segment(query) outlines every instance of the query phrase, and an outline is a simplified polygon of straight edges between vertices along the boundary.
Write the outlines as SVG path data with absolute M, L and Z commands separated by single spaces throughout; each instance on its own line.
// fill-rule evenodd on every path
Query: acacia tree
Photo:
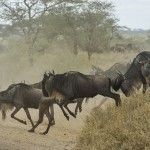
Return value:
M 116 21 L 117 23 L 117 19 L 113 16 L 114 6 L 113 7 L 112 3 L 99 1 L 94 0 L 96 1 L 87 2 L 84 8 L 82 9 L 81 14 L 80 16 L 82 21 L 80 31 L 80 47 L 85 51 L 87 51 L 88 57 L 90 59 L 92 54 L 95 52 L 96 53 L 100 53 L 108 49 L 110 43 L 113 37 L 113 34 L 117 28 Z
M 4 19 L 5 21 L 9 21 L 12 27 L 22 34 L 28 44 L 30 62 L 33 63 L 33 54 L 35 50 L 35 46 L 39 39 L 41 39 L 41 36 L 47 39 L 48 41 L 58 36 L 58 35 L 62 35 L 66 42 L 67 43 L 72 43 L 73 51 L 76 56 L 78 53 L 78 47 L 83 50 L 87 52 L 89 59 L 94 52 L 99 53 L 108 48 L 113 37 L 113 34 L 117 27 L 116 24 L 116 20 L 113 14 L 113 5 L 108 2 L 103 2 L 96 0 L 91 1 L 87 0 L 17 0 L 11 1 L 11 3 L 7 0 L 1 0 L 0 4 L 2 11 L 0 17 Z
M 1 13 L 0 18 L 12 25 L 13 28 L 19 30 L 17 31 L 22 33 L 25 38 L 26 43 L 28 44 L 29 56 L 30 63 L 32 64 L 33 62 L 34 45 L 35 45 L 37 39 L 42 27 L 41 22 L 41 20 L 45 14 L 49 13 L 52 9 L 62 3 L 62 1 L 60 0 L 17 0 L 19 1 L 15 0 L 10 2 L 9 0 L 2 0 L 0 1 Z
M 78 30 L 80 26 L 80 19 L 79 15 L 80 9 L 82 6 L 84 2 L 83 0 L 74 1 L 72 0 L 66 0 L 68 1 L 63 0 L 63 3 L 56 8 L 50 13 L 49 13 L 43 21 L 44 31 L 44 35 L 49 39 L 62 35 L 63 37 L 64 42 L 69 46 L 69 48 L 73 49 L 73 52 L 76 56 L 78 53 Z
M 73 52 L 76 56 L 78 53 L 79 38 L 78 37 L 80 36 L 79 29 L 81 27 L 80 12 L 84 5 L 85 1 L 81 0 L 79 1 L 75 2 L 77 3 L 72 3 L 72 5 L 67 5 L 65 2 L 62 8 L 59 10 L 61 10 L 61 14 L 63 15 L 65 23 L 66 23 L 66 25 L 64 29 L 64 36 L 67 42 L 71 43 L 73 50 Z

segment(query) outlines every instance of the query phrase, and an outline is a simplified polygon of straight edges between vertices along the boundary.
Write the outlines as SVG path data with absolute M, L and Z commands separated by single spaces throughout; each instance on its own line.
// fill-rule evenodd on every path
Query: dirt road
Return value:
M 84 121 L 86 117 L 90 112 L 93 107 L 97 106 L 100 102 L 101 97 L 97 97 L 94 99 L 90 100 L 88 104 L 83 103 L 83 110 L 82 112 L 78 114 L 76 119 L 71 116 L 70 117 L 70 121 L 67 121 L 63 115 L 60 109 L 56 104 L 55 107 L 55 115 L 56 125 L 50 128 L 50 130 L 48 134 L 44 136 L 39 134 L 44 131 L 46 129 L 47 125 L 47 119 L 45 116 L 43 123 L 36 129 L 35 133 L 31 133 L 27 132 L 31 127 L 30 123 L 27 118 L 26 115 L 22 109 L 16 116 L 22 119 L 27 121 L 27 125 L 22 124 L 18 122 L 11 118 L 10 117 L 10 112 L 7 113 L 7 117 L 5 121 L 0 120 L 0 150 L 72 150 L 74 147 L 76 143 L 76 139 L 82 128 L 84 124 Z M 30 109 L 31 115 L 34 121 L 36 121 L 38 117 L 38 110 Z M 70 107 L 73 111 L 74 110 L 75 104 L 70 104 L 69 109 Z

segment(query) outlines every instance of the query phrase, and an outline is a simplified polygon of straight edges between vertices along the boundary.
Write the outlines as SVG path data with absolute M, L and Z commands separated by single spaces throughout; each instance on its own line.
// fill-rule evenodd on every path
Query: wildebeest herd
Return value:
M 55 74 L 54 72 L 44 73 L 43 79 L 38 83 L 28 85 L 24 83 L 12 84 L 4 91 L 0 92 L 0 109 L 2 112 L 2 118 L 5 119 L 7 110 L 15 107 L 14 111 L 12 112 L 11 117 L 20 122 L 26 125 L 25 121 L 14 116 L 22 107 L 31 123 L 32 127 L 28 132 L 34 132 L 35 128 L 43 121 L 44 113 L 48 119 L 48 124 L 47 128 L 43 134 L 47 134 L 49 130 L 50 126 L 55 125 L 54 112 L 54 104 L 60 105 L 59 106 L 67 120 L 69 120 L 69 117 L 66 111 L 66 109 L 71 116 L 76 117 L 78 108 L 80 112 L 82 109 L 82 103 L 84 98 L 92 98 L 96 96 L 96 95 L 100 95 L 114 99 L 116 106 L 121 106 L 121 101 L 120 94 L 113 92 L 116 91 L 121 90 L 125 96 L 129 96 L 137 90 L 141 89 L 141 85 L 143 85 L 143 94 L 145 93 L 148 86 L 149 86 L 150 76 L 150 51 L 143 51 L 134 58 L 132 62 L 126 63 L 122 62 L 114 64 L 112 67 L 105 71 L 104 71 L 98 67 L 92 66 L 92 72 L 89 76 L 76 71 L 72 71 L 61 74 Z M 39 109 L 39 118 L 36 124 L 34 125 L 29 112 L 28 108 L 32 108 Z M 75 110 L 75 113 L 71 111 L 68 107 L 68 103 L 77 103 Z

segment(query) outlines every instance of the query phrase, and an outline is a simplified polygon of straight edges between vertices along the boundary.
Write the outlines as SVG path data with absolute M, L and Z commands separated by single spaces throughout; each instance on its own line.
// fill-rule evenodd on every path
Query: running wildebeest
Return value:
M 21 108 L 23 108 L 27 116 L 31 123 L 32 127 L 34 126 L 34 125 L 29 112 L 28 109 L 29 108 L 33 108 L 38 109 L 40 101 L 43 99 L 45 99 L 41 90 L 37 89 L 23 83 L 19 83 L 17 84 L 12 84 L 7 90 L 0 92 L 0 105 L 3 104 L 7 105 L 12 106 L 11 108 L 15 107 L 15 110 L 12 112 L 11 117 L 20 122 L 24 124 L 26 124 L 26 121 L 24 121 L 14 116 Z M 47 117 L 49 121 L 49 122 L 48 126 L 50 126 L 53 120 L 53 118 L 50 113 L 49 110 L 49 108 L 46 108 L 44 112 L 44 113 Z M 54 100 L 52 103 L 55 102 Z
M 148 64 L 149 66 L 150 60 L 150 52 L 148 51 L 144 51 L 140 53 L 134 58 L 134 59 L 131 65 L 127 71 L 124 75 L 122 73 L 122 77 L 123 75 L 125 79 L 120 85 L 122 86 L 120 87 L 122 91 L 125 95 L 127 97 L 131 95 L 131 93 L 133 93 L 137 87 L 138 86 L 142 84 L 143 84 L 143 95 L 146 91 L 147 85 L 148 85 L 146 77 L 147 76 L 150 74 L 150 71 L 147 70 L 145 66 Z
M 78 109 L 80 113 L 82 110 L 82 103 L 84 99 L 85 98 L 78 98 L 74 100 L 65 104 L 64 107 L 67 109 L 68 104 L 73 103 L 77 103 L 75 109 L 75 115 L 71 115 L 75 117 L 76 114 L 77 116 Z M 43 80 L 44 78 L 43 83 L 45 79 L 46 81 L 52 73 L 54 76 L 55 73 L 53 69 L 53 71 L 51 74 L 50 70 L 48 74 L 46 72 L 44 73 L 44 77 Z M 39 88 L 40 86 L 42 90 L 42 80 L 41 82 L 31 85 L 32 87 L 36 87 L 38 85 Z M 50 106 L 51 111 L 51 115 L 53 116 L 54 119 L 54 107 L 52 106 Z M 45 96 L 48 97 L 47 91 L 46 93 L 45 91 Z M 87 97 L 86 100 L 87 102 Z
M 122 74 L 126 73 L 126 72 L 129 68 L 131 64 L 130 62 L 118 62 L 116 63 L 109 68 L 110 69 L 105 70 L 105 71 L 98 67 L 94 66 L 92 66 L 92 69 L 91 74 L 94 75 L 104 75 L 110 77 L 112 79 L 116 79 L 114 78 L 118 77 L 118 71 L 122 73 Z
M 114 80 L 118 77 L 118 73 L 121 72 L 122 74 L 126 73 L 126 72 L 129 68 L 131 64 L 130 62 L 118 62 L 116 63 L 109 68 L 110 69 L 105 70 L 105 71 L 100 68 L 93 65 L 92 68 L 92 70 L 90 74 L 93 75 L 103 75 L 108 77 L 112 79 L 113 80 Z M 107 98 L 108 97 L 104 97 L 100 103 L 99 106 L 100 106 L 106 102 Z M 81 100 L 80 104 L 79 102 L 81 108 L 82 104 L 83 100 Z M 88 102 L 88 99 L 85 101 Z
M 79 98 L 74 100 L 70 103 L 76 103 L 77 103 L 75 109 L 75 113 L 77 116 L 77 114 L 78 108 L 80 113 L 82 110 L 82 102 L 84 98 Z M 32 84 L 30 84 L 30 86 L 35 88 L 42 89 L 42 82 L 44 81 L 40 81 L 40 82 Z M 55 125 L 54 108 L 54 106 L 52 105 L 50 105 L 51 117 L 52 115 L 53 119 L 52 125 Z M 44 78 L 44 79 L 48 79 L 50 74 L 52 73 L 50 72 L 47 74 L 45 71 Z M 45 93 L 45 97 L 48 97 L 48 94 Z M 67 104 L 65 104 L 64 107 L 68 107 L 67 106 L 69 103 Z M 55 74 L 54 70 L 53 73 L 54 74 Z M 75 118 L 75 115 L 73 115 L 74 116 Z
M 43 86 L 42 87 L 43 95 L 48 94 L 50 98 L 46 100 L 42 100 L 39 106 L 39 119 L 37 123 L 31 130 L 33 133 L 35 129 L 42 121 L 43 119 L 43 114 L 46 108 L 50 106 L 48 104 L 50 100 L 56 100 L 57 103 L 60 107 L 64 115 L 68 120 L 69 118 L 68 114 L 65 111 L 63 107 L 66 103 L 71 102 L 75 99 L 79 98 L 92 97 L 93 97 L 99 94 L 100 95 L 106 96 L 114 99 L 116 103 L 117 106 L 121 105 L 121 101 L 120 96 L 119 94 L 113 93 L 111 92 L 111 88 L 112 86 L 114 90 L 119 90 L 115 87 L 121 87 L 117 84 L 124 80 L 120 75 L 121 79 L 117 78 L 118 79 L 114 82 L 109 78 L 105 76 L 85 75 L 79 72 L 72 71 L 62 74 L 56 74 L 58 75 L 51 74 L 50 78 L 44 79 L 42 80 L 45 82 L 42 82 Z M 75 115 L 68 109 L 70 108 L 66 108 L 70 115 Z

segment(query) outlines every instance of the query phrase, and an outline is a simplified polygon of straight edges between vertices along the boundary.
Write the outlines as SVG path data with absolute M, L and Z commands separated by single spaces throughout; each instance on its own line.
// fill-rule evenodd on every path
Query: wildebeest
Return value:
M 41 93 L 42 96 L 42 81 L 32 84 L 28 85 L 33 88 L 39 89 L 38 92 Z M 6 118 L 6 113 L 7 109 L 11 108 L 13 107 L 8 107 L 8 105 L 6 106 L 5 104 L 1 104 L 0 110 L 2 111 L 2 117 L 3 119 Z M 53 119 L 52 124 L 53 125 L 55 125 L 54 110 L 54 109 L 51 105 L 50 107 L 51 115 Z M 7 90 L 15 86 L 16 85 L 18 84 L 11 84 L 7 89 Z M 77 102 L 77 106 L 76 107 L 78 108 L 75 108 L 80 110 L 81 108 L 80 107 L 82 106 L 78 105 L 81 103 L 78 104 L 78 102 Z M 40 98 L 38 101 L 39 103 Z M 37 109 L 39 108 L 34 108 Z
M 66 103 L 73 101 L 73 100 L 78 98 L 93 97 L 99 94 L 100 95 L 106 96 L 114 99 L 116 103 L 117 106 L 121 105 L 121 101 L 120 96 L 119 94 L 113 93 L 111 91 L 111 87 L 113 87 L 113 89 L 117 90 L 119 89 L 115 88 L 120 86 L 115 84 L 119 83 L 120 84 L 122 79 L 122 75 L 120 79 L 118 77 L 119 82 L 118 81 L 114 82 L 109 78 L 105 76 L 85 75 L 79 72 L 73 71 L 72 71 L 62 74 L 55 74 L 57 75 L 51 74 L 48 79 L 43 79 L 44 82 L 42 82 L 43 86 L 42 87 L 43 94 L 44 96 L 48 94 L 50 99 L 45 100 L 41 101 L 40 105 L 39 106 L 39 119 L 37 123 L 33 128 L 32 131 L 34 131 L 37 126 L 41 123 L 43 119 L 42 117 L 45 110 L 46 108 L 50 106 L 48 104 L 50 100 L 56 100 L 57 103 L 60 107 L 64 115 L 68 120 L 69 118 L 68 114 L 65 111 L 63 107 Z M 67 110 L 71 116 L 73 113 L 67 107 Z
M 114 46 L 110 47 L 110 50 L 120 52 L 124 52 L 127 48 L 125 44 L 115 44 Z
M 75 112 L 76 115 L 77 113 L 78 109 L 80 113 L 82 110 L 82 103 L 84 98 L 79 98 L 74 100 L 70 103 L 72 103 L 76 103 Z M 30 84 L 31 87 L 41 89 L 42 91 L 42 81 L 32 84 Z M 54 107 L 52 104 L 50 107 L 51 114 L 53 118 L 53 122 L 52 125 L 56 124 L 55 123 L 54 111 Z M 49 78 L 49 74 L 51 74 L 51 72 L 47 73 L 45 71 L 44 76 L 45 79 Z M 67 107 L 67 106 L 69 103 L 64 105 L 66 106 L 65 107 Z M 47 97 L 49 96 L 45 94 L 46 98 Z M 52 73 L 55 74 L 54 70 Z M 75 117 L 74 114 L 73 116 Z
M 136 51 L 140 51 L 140 48 L 138 44 L 130 43 L 128 43 L 126 47 L 127 47 L 127 49 L 131 51 L 132 50 Z
M 0 92 L 0 105 L 5 104 L 10 106 L 15 107 L 15 110 L 12 112 L 11 117 L 20 122 L 24 124 L 26 124 L 26 121 L 24 121 L 14 116 L 21 108 L 23 108 L 25 112 L 33 127 L 34 125 L 29 112 L 28 109 L 29 108 L 33 108 L 38 109 L 39 105 L 40 102 L 42 98 L 45 99 L 41 90 L 37 89 L 23 83 L 20 83 L 16 84 L 12 84 L 7 90 Z M 50 113 L 49 112 L 49 108 L 46 108 L 44 112 L 44 113 L 47 117 L 49 119 L 49 123 L 48 125 L 50 126 L 53 120 L 53 119 Z M 54 100 L 52 103 L 55 102 Z
M 142 83 L 143 85 L 143 95 L 146 92 L 147 84 L 146 74 L 148 76 L 150 74 L 150 70 L 149 72 L 148 69 L 144 66 L 149 65 L 150 61 L 150 52 L 148 51 L 144 51 L 140 53 L 133 59 L 133 61 L 131 65 L 125 74 L 121 76 L 124 76 L 125 80 L 119 85 L 121 85 L 121 89 L 122 91 L 127 97 L 131 95 L 131 93 L 133 93 L 135 88 L 139 87 L 139 85 L 140 87 Z
M 75 111 L 75 115 L 73 114 L 72 115 L 73 117 L 77 117 L 75 116 L 76 114 L 77 115 L 78 109 L 80 113 L 82 110 L 82 103 L 84 99 L 85 98 L 78 98 L 74 100 L 65 104 L 64 107 L 67 109 L 68 104 L 72 103 L 76 103 Z M 46 72 L 44 73 L 44 77 L 42 81 L 41 82 L 30 85 L 30 86 L 38 88 L 41 88 L 42 90 L 42 82 L 46 82 L 43 80 L 47 80 L 51 74 L 50 70 L 48 74 Z M 54 119 L 54 107 L 52 106 L 50 106 L 51 111 L 51 115 L 53 116 Z M 47 91 L 46 93 L 45 91 L 45 96 L 48 97 Z M 54 69 L 52 73 L 54 75 L 55 74 Z M 54 121 L 55 123 L 55 120 Z
M 130 62 L 118 62 L 116 63 L 109 68 L 110 69 L 105 70 L 105 71 L 98 67 L 94 66 L 92 66 L 92 69 L 91 74 L 96 75 L 104 75 L 109 77 L 113 79 L 116 79 L 114 78 L 118 77 L 118 71 L 124 74 L 125 72 L 126 74 L 126 72 L 129 68 L 131 64 Z
M 126 73 L 126 72 L 129 68 L 131 64 L 131 62 L 117 62 L 108 69 L 104 71 L 105 70 L 103 70 L 99 67 L 93 65 L 92 67 L 92 71 L 89 73 L 92 75 L 103 75 L 108 77 L 112 79 L 113 80 L 115 80 L 118 76 L 118 74 L 119 72 L 123 74 Z M 104 97 L 99 105 L 100 106 L 104 103 L 107 99 L 108 98 Z M 80 107 L 82 106 L 83 99 L 80 103 L 81 106 Z

